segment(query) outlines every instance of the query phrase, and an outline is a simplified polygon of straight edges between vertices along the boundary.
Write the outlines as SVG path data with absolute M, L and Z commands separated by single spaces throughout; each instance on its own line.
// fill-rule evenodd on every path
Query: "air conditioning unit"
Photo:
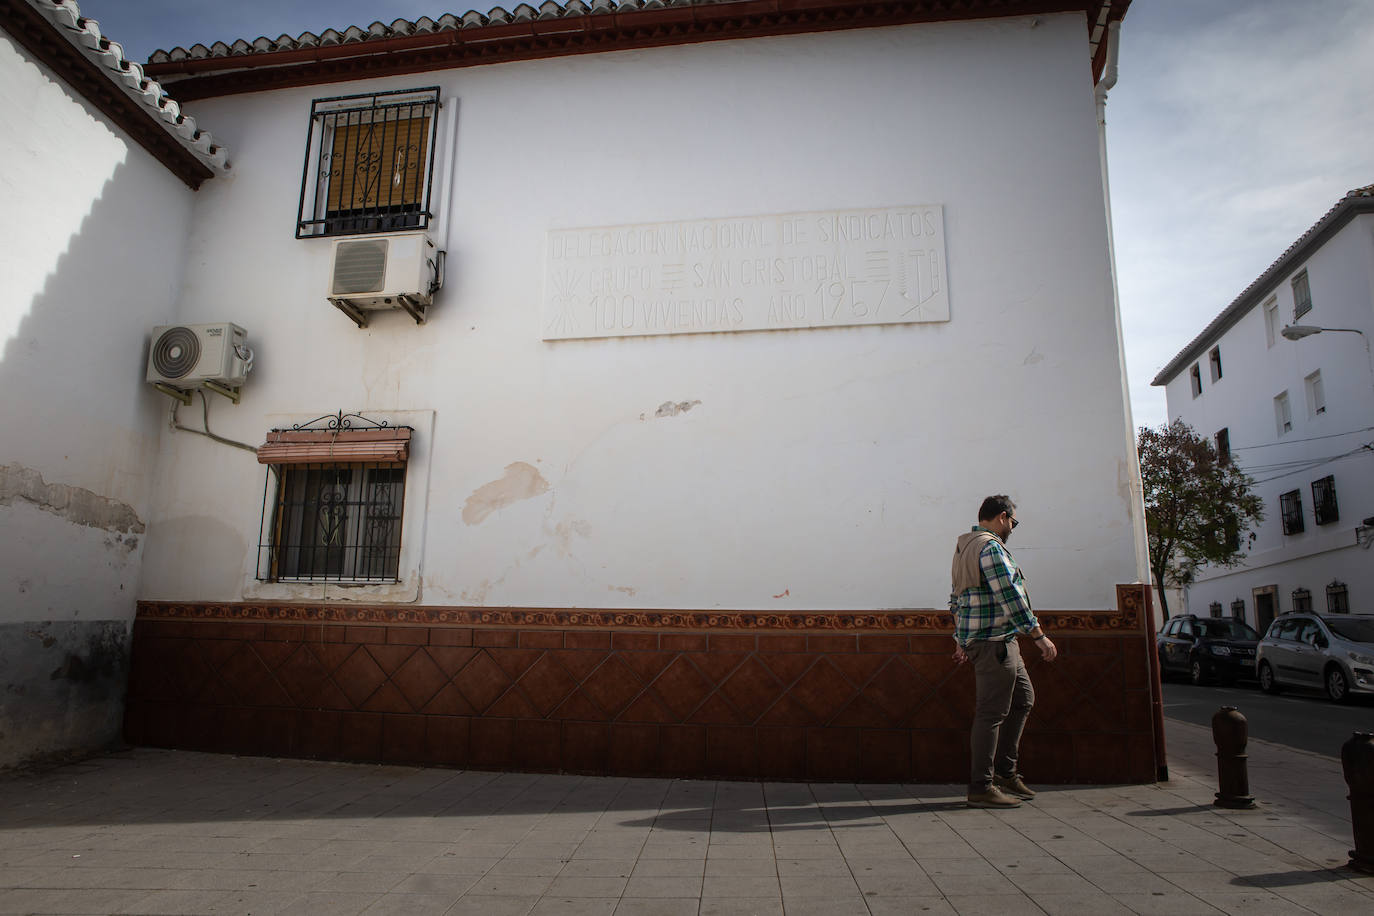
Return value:
M 246 344 L 245 329 L 231 323 L 155 327 L 148 357 L 146 381 L 182 391 L 205 387 L 236 389 L 243 384 L 252 367 L 253 354 Z
M 335 240 L 328 299 L 361 327 L 366 327 L 368 312 L 403 308 L 418 323 L 424 323 L 427 309 L 441 282 L 442 254 L 423 231 L 347 238 Z

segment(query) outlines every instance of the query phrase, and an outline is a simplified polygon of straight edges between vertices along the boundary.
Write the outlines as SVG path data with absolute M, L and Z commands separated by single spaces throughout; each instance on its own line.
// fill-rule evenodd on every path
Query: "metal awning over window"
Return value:
M 268 433 L 266 441 L 257 451 L 259 463 L 271 465 L 354 462 L 382 463 L 407 461 L 412 428 L 406 427 L 386 427 L 381 429 L 291 430 L 275 430 Z

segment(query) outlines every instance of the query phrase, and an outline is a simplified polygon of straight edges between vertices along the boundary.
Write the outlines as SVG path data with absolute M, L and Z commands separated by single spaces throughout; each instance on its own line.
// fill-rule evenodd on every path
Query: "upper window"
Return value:
M 1219 346 L 1211 349 L 1209 353 L 1209 359 L 1210 379 L 1214 383 L 1222 378 L 1222 367 Z
M 1195 398 L 1201 395 L 1202 388 L 1200 368 L 1198 364 L 1194 364 L 1190 371 L 1190 377 L 1192 396 Z
M 275 430 L 258 452 L 259 462 L 270 466 L 265 492 L 257 577 L 265 581 L 378 583 L 399 582 L 402 517 L 410 435 L 409 427 L 382 427 L 373 429 Z
M 1322 525 L 1337 522 L 1339 517 L 1336 493 L 1334 485 L 1334 476 L 1330 475 L 1311 483 L 1314 507 L 1314 517 L 1317 525 Z
M 1277 299 L 1272 297 L 1263 305 L 1266 339 L 1267 347 L 1273 347 L 1281 334 L 1281 329 Z
M 1229 444 L 1229 427 L 1219 430 L 1215 435 L 1215 440 L 1218 462 L 1223 465 L 1230 464 L 1231 452 Z
M 1324 394 L 1324 389 L 1320 369 L 1305 377 L 1305 384 L 1309 417 L 1314 417 L 1326 413 L 1326 404 Z
M 1292 490 L 1280 495 L 1281 520 L 1283 533 L 1287 535 L 1302 533 L 1305 529 L 1302 509 L 1301 494 L 1299 490 Z
M 439 91 L 438 86 L 419 90 L 406 90 L 322 99 L 312 101 L 307 148 L 298 215 L 297 238 L 387 232 L 428 227 L 432 217 L 431 204 Z
M 1291 407 L 1286 390 L 1274 398 L 1274 404 L 1277 432 L 1280 437 L 1292 431 L 1292 422 Z
M 1307 272 L 1305 269 L 1292 278 L 1291 284 L 1294 298 L 1294 319 L 1296 320 L 1312 309 L 1312 302 Z

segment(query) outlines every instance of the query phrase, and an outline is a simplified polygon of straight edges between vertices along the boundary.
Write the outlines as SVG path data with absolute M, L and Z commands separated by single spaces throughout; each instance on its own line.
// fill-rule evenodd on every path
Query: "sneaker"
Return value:
M 1005 793 L 995 785 L 991 785 L 981 792 L 970 791 L 967 797 L 967 803 L 969 807 L 984 808 L 1015 808 L 1021 806 L 1021 800 Z
M 1010 776 L 995 776 L 993 784 L 996 788 L 1009 795 L 1014 796 L 1020 799 L 1029 800 L 1033 799 L 1037 793 L 1028 787 L 1018 773 Z

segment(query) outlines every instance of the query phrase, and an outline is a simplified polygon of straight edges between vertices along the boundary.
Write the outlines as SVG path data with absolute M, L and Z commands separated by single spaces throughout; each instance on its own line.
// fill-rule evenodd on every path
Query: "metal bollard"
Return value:
M 1256 807 L 1255 799 L 1249 793 L 1246 750 L 1248 731 L 1246 718 L 1234 706 L 1224 706 L 1212 717 L 1212 727 L 1214 742 L 1217 748 L 1219 790 L 1216 794 L 1214 806 L 1232 809 L 1247 809 Z
M 1374 734 L 1356 731 L 1342 746 L 1341 755 L 1344 777 L 1350 790 L 1349 798 L 1355 849 L 1350 851 L 1349 867 L 1367 873 L 1374 873 Z

